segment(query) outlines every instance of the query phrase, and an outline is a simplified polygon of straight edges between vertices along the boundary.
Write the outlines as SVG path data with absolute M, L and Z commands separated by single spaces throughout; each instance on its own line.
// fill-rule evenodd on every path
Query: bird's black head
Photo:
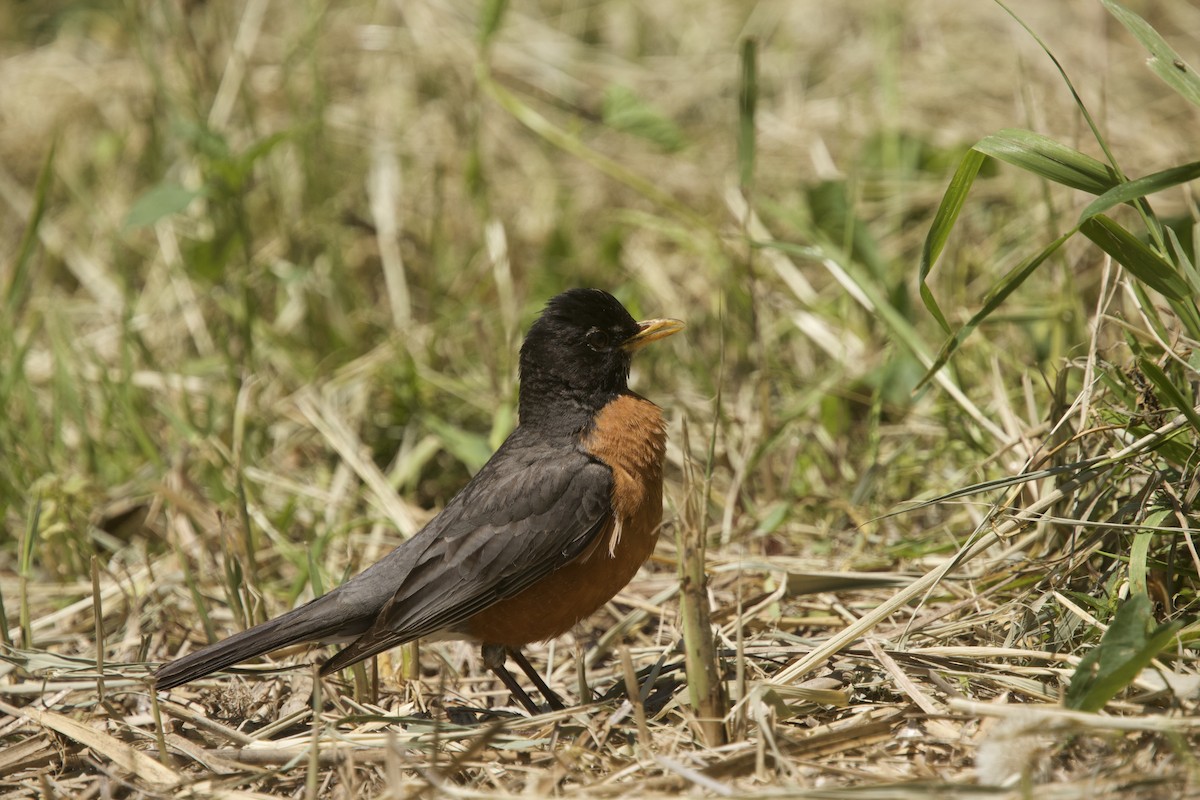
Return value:
M 599 289 L 571 289 L 552 298 L 525 338 L 520 355 L 520 416 L 523 424 L 553 418 L 566 423 L 565 417 L 590 416 L 615 396 L 626 390 L 632 353 L 649 342 L 673 334 L 683 328 L 683 322 L 663 319 L 638 323 L 612 295 Z

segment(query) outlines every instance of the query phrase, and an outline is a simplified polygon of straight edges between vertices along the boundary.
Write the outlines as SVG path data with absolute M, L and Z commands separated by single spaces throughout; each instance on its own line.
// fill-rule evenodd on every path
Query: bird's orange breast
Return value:
M 582 443 L 587 451 L 610 467 L 613 475 L 612 502 L 614 520 L 582 555 L 513 597 L 501 601 L 468 619 L 463 627 L 468 635 L 481 641 L 514 647 L 559 636 L 601 607 L 627 584 L 652 552 L 657 541 L 662 515 L 662 480 L 666 435 L 661 410 L 653 403 L 635 394 L 622 394 L 603 408 Z

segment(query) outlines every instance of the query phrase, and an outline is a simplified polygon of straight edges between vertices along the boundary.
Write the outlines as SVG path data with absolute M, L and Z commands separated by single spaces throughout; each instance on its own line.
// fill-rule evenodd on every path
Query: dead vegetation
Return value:
M 1070 240 L 987 319 L 925 388 L 912 391 L 947 337 L 916 296 L 916 268 L 937 207 L 966 148 L 1002 128 L 1023 127 L 1101 157 L 1052 62 L 1007 14 L 992 4 L 612 2 L 571 8 L 518 2 L 494 16 L 467 3 L 289 4 L 102 3 L 14 12 L 0 63 L 0 288 L 0 385 L 7 416 L 0 424 L 0 619 L 0 794 L 9 797 L 665 797 L 1200 797 L 1196 531 L 1195 320 L 1081 237 Z M 687 318 L 687 339 L 639 363 L 634 387 L 664 406 L 671 421 L 667 519 L 708 574 L 707 603 L 722 719 L 702 720 L 683 648 L 677 536 L 668 534 L 637 580 L 575 634 L 529 651 L 554 688 L 579 705 L 529 720 L 517 711 L 467 643 L 426 643 L 316 686 L 306 648 L 153 697 L 145 680 L 154 664 L 308 599 L 380 557 L 445 503 L 515 423 L 515 344 L 540 303 L 566 285 L 608 287 L 638 311 Z M 1014 9 L 1060 59 L 1131 178 L 1195 160 L 1196 112 L 1145 69 L 1143 49 L 1098 3 L 1028 3 Z M 981 174 L 929 283 L 956 330 L 1019 262 L 1071 225 L 1089 198 L 1004 166 Z M 1134 678 L 1092 655 L 1112 628 L 1171 640 Z M 1193 64 L 1200 17 L 1183 3 L 1138 9 Z M 1154 215 L 1186 232 L 1196 217 L 1188 186 L 1154 196 Z M 1144 617 L 1116 618 L 1133 596 L 1150 600 Z M 752 84 L 744 68 L 746 38 L 758 43 Z

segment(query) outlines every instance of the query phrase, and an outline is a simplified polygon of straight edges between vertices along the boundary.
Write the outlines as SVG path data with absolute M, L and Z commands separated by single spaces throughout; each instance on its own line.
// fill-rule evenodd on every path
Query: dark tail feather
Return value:
M 331 596 L 330 594 L 276 618 L 263 623 L 163 665 L 154 674 L 156 688 L 165 690 L 181 685 L 227 667 L 283 647 L 307 641 L 316 641 L 354 630 L 353 621 L 332 619 L 322 601 Z
M 418 637 L 393 635 L 384 637 L 371 636 L 371 630 L 332 656 L 321 665 L 320 676 L 328 676 L 380 653 L 411 641 Z

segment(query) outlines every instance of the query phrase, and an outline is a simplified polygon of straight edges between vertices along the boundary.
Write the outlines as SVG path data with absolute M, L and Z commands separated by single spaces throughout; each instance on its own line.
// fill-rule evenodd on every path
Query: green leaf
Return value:
M 1138 39 L 1151 55 L 1147 66 L 1176 92 L 1194 105 L 1200 106 L 1200 80 L 1195 69 L 1188 65 L 1170 45 L 1141 17 L 1114 0 L 1101 0 L 1102 3 L 1117 20 L 1127 28 L 1134 37 Z
M 603 103 L 603 120 L 605 124 L 615 129 L 638 136 L 652 142 L 667 152 L 675 152 L 683 148 L 687 143 L 677 126 L 641 100 L 633 91 L 626 87 L 613 85 L 606 90 Z
M 1131 181 L 1121 183 L 1100 196 L 1085 208 L 1078 219 L 1081 223 L 1118 205 L 1200 178 L 1200 161 L 1171 168 Z
M 126 216 L 123 226 L 127 229 L 152 225 L 164 217 L 183 212 L 195 199 L 204 193 L 200 190 L 192 190 L 172 181 L 163 181 L 144 193 L 136 200 Z
M 1119 692 L 1128 686 L 1159 652 L 1171 642 L 1182 623 L 1176 621 L 1153 627 L 1151 601 L 1147 595 L 1138 593 L 1130 596 L 1118 610 L 1099 645 L 1083 657 L 1071 680 L 1065 698 L 1066 708 L 1090 712 L 1098 711 Z
M 924 243 L 919 269 L 919 291 L 926 307 L 947 334 L 951 329 L 934 297 L 927 283 L 927 277 L 942 251 L 986 156 L 973 148 L 962 159 L 944 195 Z
M 1188 296 L 1187 284 L 1172 265 L 1113 220 L 1103 215 L 1097 215 L 1080 224 L 1080 231 L 1110 255 L 1144 284 L 1170 299 L 1179 301 Z
M 1098 195 L 1105 193 L 1119 182 L 1113 170 L 1099 161 L 1040 134 L 1020 129 L 1005 129 L 982 140 L 975 145 L 976 150 L 1053 182 Z

